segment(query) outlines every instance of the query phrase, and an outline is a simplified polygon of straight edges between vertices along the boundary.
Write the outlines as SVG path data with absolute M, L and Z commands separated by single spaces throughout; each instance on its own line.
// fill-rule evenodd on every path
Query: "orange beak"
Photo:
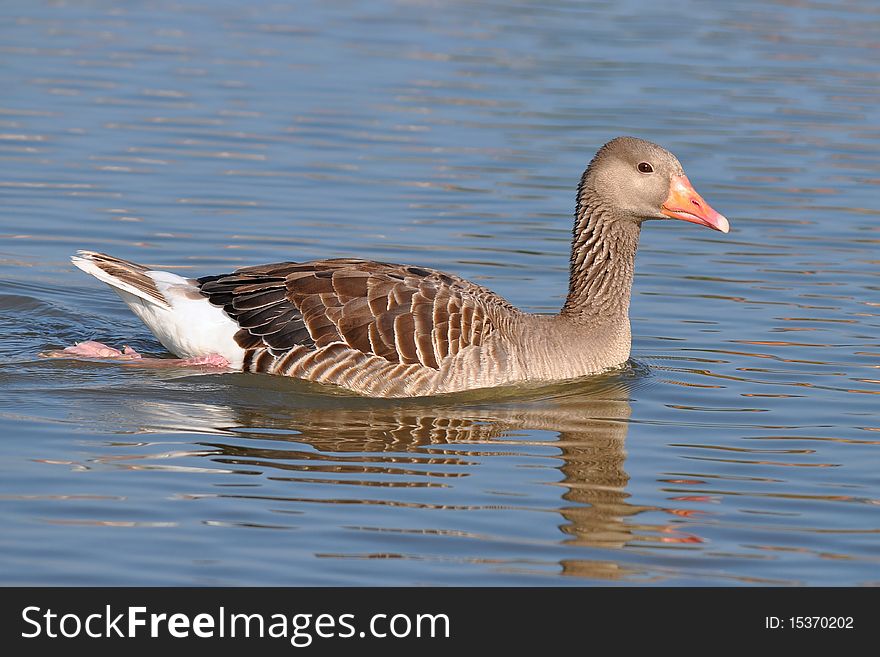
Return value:
M 729 233 L 729 222 L 724 216 L 714 210 L 694 189 L 687 177 L 683 174 L 672 178 L 668 197 L 661 206 L 661 212 L 666 216 L 706 226 L 724 233 Z

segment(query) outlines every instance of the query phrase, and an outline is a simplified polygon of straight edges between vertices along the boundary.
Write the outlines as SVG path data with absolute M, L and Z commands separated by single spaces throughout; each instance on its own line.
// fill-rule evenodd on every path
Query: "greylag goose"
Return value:
M 728 220 L 710 207 L 693 188 L 676 157 L 653 142 L 621 136 L 604 145 L 590 163 L 578 184 L 567 299 L 557 315 L 524 313 L 485 287 L 435 269 L 354 259 L 336 259 L 268 264 L 196 279 L 186 278 L 92 251 L 80 251 L 71 260 L 79 268 L 111 286 L 170 352 L 185 360 L 158 360 L 288 376 L 342 387 L 364 395 L 380 397 L 411 397 L 530 382 L 561 380 L 595 374 L 624 363 L 630 357 L 631 335 L 628 313 L 636 252 L 642 223 L 651 219 L 677 218 L 728 233 Z M 141 359 L 133 349 L 122 351 L 88 341 L 59 352 L 66 356 Z

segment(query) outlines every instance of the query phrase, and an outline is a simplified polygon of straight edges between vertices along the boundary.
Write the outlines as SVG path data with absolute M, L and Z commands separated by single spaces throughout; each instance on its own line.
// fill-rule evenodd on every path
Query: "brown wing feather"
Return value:
M 278 358 L 294 349 L 302 354 L 302 346 L 312 351 L 338 343 L 363 354 L 379 356 L 389 362 L 438 369 L 443 360 L 471 345 L 480 345 L 495 328 L 490 316 L 493 308 L 504 311 L 514 310 L 512 306 L 486 289 L 455 277 L 428 269 L 360 260 L 339 259 L 299 263 L 281 263 L 241 269 L 230 275 L 199 278 L 200 290 L 214 305 L 220 306 L 241 326 L 235 340 L 245 349 L 268 348 Z M 252 367 L 262 367 L 264 358 L 255 358 Z

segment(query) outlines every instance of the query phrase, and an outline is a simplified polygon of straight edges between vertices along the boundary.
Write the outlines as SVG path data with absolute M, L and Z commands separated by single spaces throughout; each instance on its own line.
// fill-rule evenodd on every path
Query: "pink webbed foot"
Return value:
M 218 354 L 209 354 L 209 355 L 177 360 L 173 360 L 172 362 L 177 365 L 188 366 L 197 366 L 219 368 L 230 368 L 230 363 L 226 358 Z
M 128 346 L 124 346 L 122 351 L 95 341 L 85 341 L 64 349 L 46 352 L 40 355 L 47 357 L 76 357 L 106 359 L 139 360 L 143 358 L 136 350 Z
M 140 366 L 163 367 L 196 367 L 226 369 L 230 367 L 229 361 L 224 357 L 218 354 L 213 354 L 185 359 L 169 358 L 152 358 L 144 357 L 133 348 L 125 345 L 122 351 L 99 342 L 91 341 L 86 341 L 64 349 L 46 352 L 39 354 L 44 357 L 63 358 L 89 358 L 110 360 L 129 361 Z

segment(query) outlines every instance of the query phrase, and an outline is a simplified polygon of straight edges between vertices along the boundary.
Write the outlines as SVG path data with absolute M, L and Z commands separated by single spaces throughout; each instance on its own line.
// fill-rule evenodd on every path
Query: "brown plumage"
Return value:
M 727 220 L 712 209 L 692 188 L 676 158 L 658 145 L 632 138 L 618 138 L 602 147 L 585 172 L 579 187 L 572 246 L 569 294 L 559 315 L 525 314 L 488 289 L 455 276 L 427 268 L 353 259 L 337 259 L 278 263 L 246 268 L 224 275 L 185 279 L 101 254 L 82 251 L 75 263 L 113 286 L 171 351 L 201 356 L 211 341 L 194 339 L 201 321 L 213 330 L 232 334 L 215 351 L 246 371 L 276 374 L 334 384 L 371 396 L 417 396 L 530 381 L 550 381 L 596 373 L 626 361 L 630 351 L 629 302 L 635 256 L 642 222 L 648 219 L 676 218 L 728 232 Z M 188 321 L 194 311 L 179 299 L 202 296 L 222 314 Z M 151 299 L 173 309 L 168 317 L 140 306 Z M 132 290 L 139 299 L 128 299 Z
M 369 377 L 357 387 L 366 393 L 403 387 L 397 377 L 421 373 L 420 381 L 438 379 L 443 362 L 449 363 L 469 347 L 479 347 L 496 329 L 498 315 L 517 313 L 513 306 L 485 288 L 438 271 L 416 267 L 352 259 L 335 259 L 298 263 L 279 263 L 246 268 L 225 276 L 214 276 L 198 279 L 199 290 L 212 304 L 222 308 L 240 327 L 234 338 L 245 351 L 245 370 L 272 373 L 327 382 L 351 381 L 361 368 L 388 374 L 392 379 Z

